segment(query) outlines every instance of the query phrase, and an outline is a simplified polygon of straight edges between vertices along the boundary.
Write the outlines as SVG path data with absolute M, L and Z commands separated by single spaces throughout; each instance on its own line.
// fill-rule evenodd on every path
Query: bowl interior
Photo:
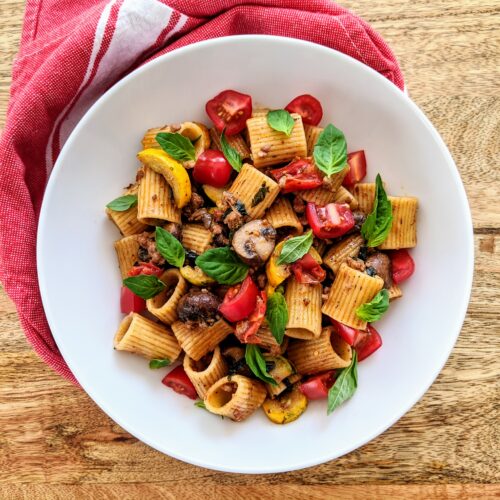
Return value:
M 332 50 L 296 40 L 267 37 L 245 36 L 206 42 L 165 55 L 128 76 L 106 94 L 80 122 L 63 149 L 49 183 L 40 221 L 38 260 L 41 290 L 51 329 L 66 360 L 85 390 L 121 426 L 156 449 L 191 463 L 219 470 L 245 472 L 277 472 L 309 466 L 337 457 L 371 440 L 402 416 L 425 393 L 446 360 L 460 330 L 469 297 L 472 271 L 471 220 L 464 191 L 452 159 L 438 135 L 416 106 L 386 79 L 359 63 Z M 112 338 L 122 316 L 119 311 L 120 278 L 112 242 L 120 236 L 103 209 L 134 177 L 141 137 L 147 128 L 189 120 L 209 123 L 204 111 L 205 101 L 227 87 L 251 94 L 255 102 L 279 109 L 298 94 L 311 93 L 321 100 L 325 113 L 323 123 L 331 122 L 345 132 L 349 151 L 366 150 L 370 181 L 380 171 L 391 195 L 410 194 L 419 197 L 418 246 L 413 252 L 417 271 L 410 281 L 402 285 L 404 297 L 392 303 L 386 317 L 376 325 L 384 340 L 383 348 L 359 366 L 359 389 L 353 398 L 327 418 L 325 402 L 313 402 L 299 421 L 283 426 L 273 425 L 260 411 L 246 422 L 236 424 L 205 412 L 159 383 L 167 370 L 149 370 L 146 360 L 112 350 Z

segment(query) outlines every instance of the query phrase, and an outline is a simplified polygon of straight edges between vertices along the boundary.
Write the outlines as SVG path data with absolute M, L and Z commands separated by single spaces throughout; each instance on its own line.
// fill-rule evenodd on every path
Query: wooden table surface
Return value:
M 291 473 L 253 476 L 220 473 L 192 466 L 167 457 L 138 441 L 109 419 L 84 392 L 72 386 L 40 361 L 26 341 L 11 302 L 0 289 L 0 498 L 235 498 L 431 498 L 491 498 L 499 496 L 499 368 L 500 244 L 499 161 L 500 112 L 499 76 L 500 59 L 500 2 L 496 0 L 345 0 L 341 2 L 373 24 L 392 46 L 403 68 L 410 95 L 432 121 L 447 143 L 460 171 L 468 195 L 474 221 L 476 262 L 472 297 L 464 327 L 451 356 L 437 380 L 418 404 L 390 429 L 365 446 L 337 460 L 315 467 Z M 0 129 L 3 124 L 7 104 L 11 62 L 17 51 L 24 8 L 23 0 L 0 0 Z

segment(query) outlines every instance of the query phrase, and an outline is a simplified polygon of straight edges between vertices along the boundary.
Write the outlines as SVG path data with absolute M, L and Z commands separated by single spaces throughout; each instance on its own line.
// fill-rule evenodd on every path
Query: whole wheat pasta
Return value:
M 297 235 L 302 234 L 303 230 L 303 227 L 293 209 L 289 200 L 285 198 L 277 198 L 275 201 L 267 211 L 265 217 L 275 229 L 282 228 L 292 228 L 292 234 Z
M 348 204 L 351 210 L 356 210 L 359 205 L 358 201 L 347 189 L 342 186 L 340 186 L 336 192 L 334 202 L 337 203 L 344 203 Z
M 321 324 L 322 320 L 321 313 L 321 300 L 322 288 L 321 284 L 314 284 L 314 285 L 298 283 L 294 278 L 290 278 L 287 282 L 285 293 L 285 297 L 288 309 L 289 319 L 286 328 L 286 335 L 295 338 L 308 339 L 318 337 L 321 332 Z
M 292 340 L 287 352 L 290 360 L 300 374 L 305 375 L 317 373 L 329 370 L 347 367 L 351 363 L 352 355 L 351 347 L 334 331 L 332 327 L 326 327 L 322 331 L 319 337 L 315 339 L 302 341 L 298 340 Z
M 164 326 L 147 319 L 136 313 L 131 313 L 121 321 L 114 338 L 114 349 L 137 354 L 149 359 L 167 359 L 171 362 L 175 361 L 179 356 L 181 349 L 176 339 L 170 330 Z
M 280 382 L 276 385 L 266 384 L 266 388 L 270 397 L 274 398 L 280 394 L 284 391 L 289 387 L 302 379 L 302 374 L 296 373 L 291 375 L 284 381 Z
M 245 163 L 228 191 L 243 203 L 249 216 L 254 219 L 261 218 L 265 212 L 272 204 L 278 195 L 280 190 L 279 186 L 275 181 L 252 166 Z
M 208 354 L 198 361 L 194 360 L 187 355 L 184 356 L 183 367 L 188 377 L 193 384 L 199 397 L 204 399 L 209 388 L 215 383 L 226 375 L 228 371 L 228 367 L 221 353 L 219 346 L 216 346 L 213 352 Z
M 176 207 L 171 190 L 164 176 L 154 171 L 148 167 L 144 167 L 144 175 L 141 179 L 138 194 L 138 220 L 143 223 L 149 225 L 157 225 L 165 220 L 170 222 L 181 223 L 181 211 Z
M 148 311 L 165 323 L 169 325 L 176 321 L 177 317 L 177 306 L 181 298 L 187 291 L 188 285 L 186 281 L 181 275 L 178 269 L 171 268 L 167 270 L 160 276 L 160 280 L 167 286 L 162 292 L 152 298 L 147 300 L 146 304 Z
M 258 409 L 265 400 L 267 393 L 264 384 L 256 380 L 251 379 L 241 375 L 235 375 L 222 378 L 209 388 L 204 401 L 206 409 L 211 412 L 231 419 L 235 421 L 241 421 L 245 419 Z
M 332 246 L 328 251 L 323 260 L 324 264 L 331 268 L 334 273 L 337 273 L 341 264 L 346 261 L 349 257 L 353 258 L 357 256 L 361 247 L 364 245 L 364 239 L 360 234 L 356 234 L 350 236 L 338 243 Z
M 307 156 L 312 156 L 314 151 L 314 147 L 321 133 L 324 129 L 320 127 L 315 126 L 306 124 L 304 124 L 304 129 L 306 138 L 307 148 Z
M 359 318 L 356 314 L 357 308 L 363 304 L 371 301 L 374 297 L 383 287 L 384 282 L 380 277 L 376 276 L 372 277 L 366 274 L 351 268 L 347 264 L 342 263 L 339 269 L 327 299 L 322 308 L 322 313 L 348 326 L 362 330 L 366 329 L 367 322 Z
M 393 300 L 399 298 L 403 296 L 403 293 L 401 289 L 397 284 L 393 283 L 389 289 L 388 288 L 389 296 L 389 300 Z
M 172 329 L 179 343 L 188 356 L 197 361 L 209 352 L 213 351 L 218 344 L 233 332 L 233 328 L 227 323 L 221 319 L 209 327 L 201 327 L 197 326 L 191 327 L 185 323 L 178 321 L 172 324 Z
M 140 245 L 139 244 L 136 235 L 128 236 L 114 242 L 114 247 L 117 255 L 119 267 L 122 279 L 126 278 L 128 276 L 128 272 L 138 260 L 138 253 Z
M 249 159 L 251 155 L 250 150 L 248 146 L 243 138 L 241 134 L 236 134 L 231 136 L 226 136 L 227 143 L 238 152 L 242 160 Z M 212 142 L 212 147 L 222 151 L 220 139 L 220 133 L 214 128 L 210 129 L 210 134 Z
M 418 206 L 418 199 L 413 197 L 389 197 L 392 207 L 392 211 L 393 219 L 391 229 L 385 241 L 378 247 L 385 250 L 392 249 L 411 248 L 415 247 L 417 243 L 416 226 L 416 218 Z
M 200 224 L 184 224 L 182 227 L 182 245 L 187 249 L 196 252 L 197 254 L 201 254 L 210 248 L 213 237 L 213 233 Z
M 260 116 L 246 120 L 249 136 L 251 153 L 255 167 L 260 168 L 267 166 L 275 165 L 289 161 L 297 157 L 305 157 L 307 153 L 307 145 L 301 116 L 293 112 L 292 114 L 295 124 L 290 136 L 272 129 L 267 122 L 267 116 Z

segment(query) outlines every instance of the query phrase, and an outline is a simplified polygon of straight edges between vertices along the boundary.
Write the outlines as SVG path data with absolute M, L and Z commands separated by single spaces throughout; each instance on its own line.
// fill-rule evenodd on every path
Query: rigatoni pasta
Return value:
M 293 234 L 301 234 L 303 231 L 303 227 L 292 207 L 290 201 L 284 198 L 278 198 L 266 212 L 265 217 L 275 229 L 286 228 L 290 228 Z
M 415 247 L 417 243 L 416 230 L 416 220 L 418 205 L 418 200 L 413 197 L 389 197 L 389 201 L 391 202 L 393 219 L 391 229 L 385 241 L 378 248 L 388 250 L 406 248 L 411 248 Z
M 213 238 L 213 233 L 200 224 L 184 224 L 182 231 L 182 245 L 188 250 L 201 254 L 210 248 Z
M 114 246 L 117 256 L 120 271 L 122 279 L 127 277 L 129 271 L 138 259 L 138 254 L 140 246 L 136 235 L 131 236 L 127 236 L 119 240 L 115 241 Z
M 285 299 L 287 304 L 289 317 L 285 332 L 287 336 L 295 338 L 306 339 L 314 338 L 319 336 L 321 332 L 321 298 L 322 288 L 320 284 L 311 285 L 297 282 L 294 278 L 290 278 L 287 283 L 285 294 Z
M 160 277 L 161 281 L 166 285 L 164 290 L 152 298 L 147 300 L 147 310 L 167 325 L 171 325 L 177 318 L 177 307 L 180 300 L 187 290 L 187 283 L 180 273 L 177 269 L 167 269 Z

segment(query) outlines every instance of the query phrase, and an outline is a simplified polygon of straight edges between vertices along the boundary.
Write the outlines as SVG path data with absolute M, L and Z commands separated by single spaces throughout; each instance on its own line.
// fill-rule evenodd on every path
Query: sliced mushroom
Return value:
M 268 221 L 256 219 L 245 224 L 238 230 L 235 233 L 232 240 L 232 244 L 235 251 L 242 260 L 248 264 L 254 266 L 259 266 L 265 263 L 271 255 L 275 246 L 276 232 L 274 228 Z
M 380 276 L 384 281 L 384 288 L 390 288 L 392 285 L 391 266 L 391 262 L 389 257 L 385 254 L 381 252 L 377 252 L 369 256 L 366 260 L 365 264 L 367 269 L 372 268 L 378 276 Z
M 220 301 L 215 295 L 207 291 L 196 291 L 192 290 L 181 298 L 177 306 L 177 313 L 180 321 L 187 322 L 193 322 L 209 324 L 215 321 Z

